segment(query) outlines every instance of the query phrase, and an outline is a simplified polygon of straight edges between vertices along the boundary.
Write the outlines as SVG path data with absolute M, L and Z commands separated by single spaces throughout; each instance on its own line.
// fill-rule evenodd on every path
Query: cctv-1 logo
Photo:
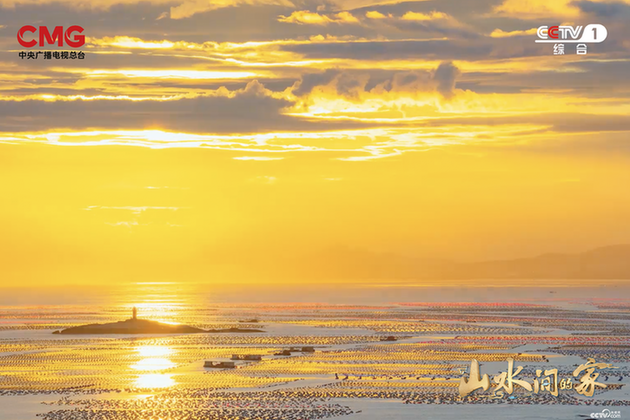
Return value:
M 83 26 L 73 25 L 69 27 L 64 31 L 62 26 L 55 26 L 52 32 L 52 34 L 46 26 L 39 26 L 38 38 L 35 34 L 38 32 L 38 28 L 28 25 L 19 28 L 17 35 L 17 39 L 20 45 L 27 48 L 32 48 L 38 44 L 37 37 L 41 48 L 46 44 L 51 45 L 57 44 L 60 48 L 64 46 L 64 41 L 70 47 L 77 48 L 82 47 L 85 43 L 85 35 L 80 35 L 84 30 Z M 32 35 L 25 35 L 30 32 Z
M 537 30 L 537 35 L 539 39 L 535 40 L 536 43 L 555 43 L 559 42 L 570 43 L 602 43 L 607 37 L 608 33 L 606 27 L 600 24 L 589 24 L 584 27 L 582 26 L 540 26 Z

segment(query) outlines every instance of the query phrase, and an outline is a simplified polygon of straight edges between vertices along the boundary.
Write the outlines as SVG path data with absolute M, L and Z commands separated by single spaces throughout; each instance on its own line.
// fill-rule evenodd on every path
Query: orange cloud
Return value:
M 501 38 L 518 36 L 531 35 L 536 34 L 537 30 L 537 28 L 530 28 L 532 29 L 524 30 L 518 30 L 514 31 L 506 32 L 500 29 L 495 29 L 490 35 L 491 37 L 496 38 Z
M 580 15 L 579 8 L 572 4 L 573 0 L 556 0 L 552 1 L 544 0 L 504 0 L 503 3 L 494 8 L 494 13 L 502 16 L 529 19 L 545 19 L 557 17 L 570 18 L 574 18 Z
M 288 16 L 279 16 L 278 21 L 287 23 L 291 23 L 315 25 L 327 25 L 331 23 L 335 23 L 339 24 L 346 23 L 354 24 L 359 23 L 358 19 L 350 13 L 345 11 L 336 14 L 331 17 L 327 15 L 306 11 L 296 11 Z
M 383 19 L 387 18 L 387 16 L 377 11 L 370 11 L 366 12 L 365 16 L 370 19 Z
M 414 12 L 408 12 L 403 15 L 401 19 L 403 20 L 418 21 L 436 20 L 443 19 L 448 19 L 450 16 L 445 13 L 436 11 L 433 11 L 427 14 Z

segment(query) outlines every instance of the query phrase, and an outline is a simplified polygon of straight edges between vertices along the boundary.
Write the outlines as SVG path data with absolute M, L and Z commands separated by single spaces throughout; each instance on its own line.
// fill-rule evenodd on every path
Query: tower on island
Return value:
M 132 317 L 133 320 L 136 320 L 137 318 L 137 309 L 134 305 L 132 312 L 133 316 Z

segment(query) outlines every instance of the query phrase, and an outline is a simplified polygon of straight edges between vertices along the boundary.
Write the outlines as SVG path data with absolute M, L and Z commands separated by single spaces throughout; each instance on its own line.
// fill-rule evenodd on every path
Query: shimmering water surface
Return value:
M 185 286 L 175 283 L 142 283 L 118 288 L 64 291 L 40 290 L 28 294 L 18 289 L 6 290 L 0 298 L 0 411 L 0 419 L 118 420 L 133 419 L 246 419 L 384 418 L 455 417 L 485 418 L 495 412 L 496 405 L 511 404 L 519 415 L 512 418 L 573 418 L 610 408 L 630 415 L 628 387 L 630 372 L 630 300 L 623 300 L 624 283 L 602 287 L 585 284 L 573 288 L 547 282 L 545 288 L 462 287 L 456 288 L 368 285 L 346 286 L 331 294 L 329 286 L 277 288 Z M 509 356 L 525 369 L 519 375 L 532 381 L 536 369 L 558 368 L 560 377 L 566 377 L 589 357 L 615 365 L 614 371 L 603 372 L 598 380 L 611 385 L 589 398 L 563 389 L 558 396 L 519 391 L 496 398 L 481 390 L 462 400 L 458 393 L 459 380 L 474 358 L 480 362 L 484 373 L 496 374 L 506 370 Z M 84 324 L 120 321 L 129 318 L 135 305 L 141 318 L 208 329 L 239 328 L 263 329 L 262 333 L 212 333 L 177 335 L 57 335 L 53 331 Z M 204 361 L 229 361 L 233 355 L 261 354 L 263 361 L 236 361 L 236 369 L 203 368 Z M 314 347 L 314 352 L 293 351 L 289 357 L 275 354 L 292 347 Z

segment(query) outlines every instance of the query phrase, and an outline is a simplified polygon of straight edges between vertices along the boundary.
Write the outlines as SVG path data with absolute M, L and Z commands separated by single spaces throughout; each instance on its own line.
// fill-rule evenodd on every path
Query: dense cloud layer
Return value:
M 469 0 L 464 8 L 459 0 L 386 3 L 350 0 L 297 2 L 282 0 L 199 2 L 195 0 L 163 1 L 104 0 L 76 7 L 69 2 L 0 1 L 0 72 L 5 80 L 0 85 L 0 130 L 5 133 L 114 129 L 143 130 L 149 128 L 201 134 L 301 132 L 310 137 L 343 131 L 343 139 L 368 135 L 365 130 L 375 130 L 371 136 L 391 147 L 414 150 L 420 144 L 460 144 L 489 136 L 486 128 L 474 133 L 458 134 L 460 123 L 488 118 L 487 123 L 510 127 L 494 140 L 499 144 L 517 140 L 524 133 L 559 132 L 626 131 L 625 121 L 615 114 L 627 114 L 630 86 L 627 76 L 630 55 L 629 30 L 623 19 L 630 3 L 582 0 L 550 4 L 537 0 L 533 8 L 512 0 Z M 14 34 L 24 22 L 73 22 L 85 26 L 88 39 L 84 61 L 20 60 Z M 609 37 L 604 43 L 590 46 L 588 56 L 576 56 L 570 44 L 564 57 L 553 56 L 551 45 L 535 44 L 535 29 L 544 10 L 549 24 L 570 17 L 576 21 L 596 19 L 609 27 Z M 562 116 L 556 122 L 544 115 Z M 529 137 L 521 137 L 526 143 L 537 140 Z

